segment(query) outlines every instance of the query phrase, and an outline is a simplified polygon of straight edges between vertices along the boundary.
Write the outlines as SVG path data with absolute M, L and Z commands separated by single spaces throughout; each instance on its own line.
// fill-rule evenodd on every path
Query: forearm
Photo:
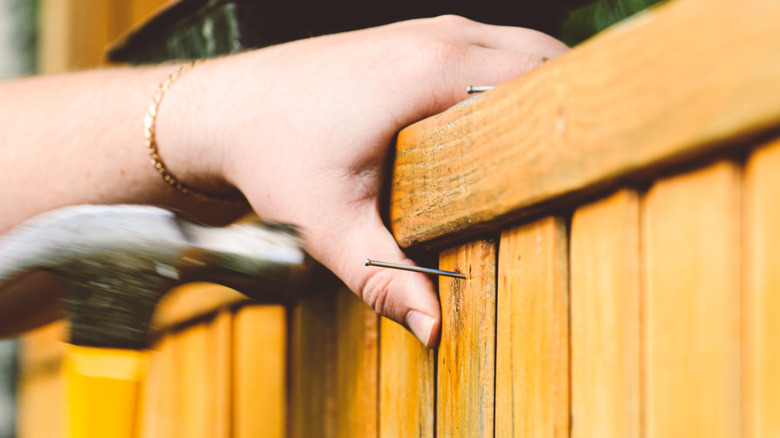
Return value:
M 379 216 L 387 152 L 399 128 L 441 111 L 465 98 L 467 84 L 497 84 L 524 73 L 565 52 L 566 47 L 552 38 L 527 29 L 488 26 L 451 16 L 400 23 L 351 33 L 320 37 L 204 62 L 185 74 L 166 92 L 157 119 L 157 138 L 161 156 L 178 179 L 210 193 L 239 189 L 264 219 L 298 225 L 306 252 L 330 269 L 379 313 L 404 325 L 428 346 L 436 345 L 441 321 L 438 301 L 431 280 L 422 274 L 401 273 L 362 266 L 367 255 L 391 262 L 410 264 Z M 6 179 L 0 190 L 3 211 L 0 215 L 0 233 L 32 215 L 67 204 L 134 202 L 183 207 L 196 213 L 208 210 L 232 213 L 222 205 L 219 209 L 189 200 L 165 185 L 150 163 L 144 146 L 143 117 L 156 86 L 177 67 L 171 65 L 140 70 L 124 69 L 10 83 L 0 87 L 0 117 L 8 127 L 0 134 L 0 174 Z
M 156 87 L 177 67 L 172 64 L 150 68 L 123 68 L 27 79 L 0 83 L 0 118 L 3 122 L 0 138 L 2 153 L 0 172 L 4 180 L 0 188 L 0 234 L 28 218 L 54 208 L 76 204 L 150 203 L 185 209 L 214 222 L 237 214 L 237 208 L 215 209 L 182 195 L 166 184 L 152 166 L 145 145 L 143 119 Z M 158 133 L 161 154 L 178 177 L 191 183 L 204 185 L 207 190 L 221 190 L 215 158 L 193 144 L 190 150 L 185 140 L 199 134 L 192 131 L 203 125 L 192 115 L 198 108 L 189 108 L 185 99 L 170 98 L 162 103 L 158 119 Z M 216 216 L 205 213 L 216 210 Z

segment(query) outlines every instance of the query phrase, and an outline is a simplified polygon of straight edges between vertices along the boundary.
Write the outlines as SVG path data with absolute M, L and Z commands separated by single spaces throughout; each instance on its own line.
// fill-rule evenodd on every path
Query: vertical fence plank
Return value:
M 728 162 L 721 162 L 704 169 L 657 182 L 647 194 L 643 214 L 644 285 L 646 381 L 646 436 L 650 438 L 678 436 L 734 437 L 740 435 L 740 272 L 741 268 L 740 215 L 740 173 L 736 166 Z
M 386 318 L 381 318 L 380 335 L 380 434 L 383 438 L 406 437 L 433 438 L 435 414 L 434 409 L 435 371 L 435 351 L 424 348 L 423 344 L 400 325 Z
M 204 438 L 214 436 L 212 431 L 214 410 L 212 389 L 215 384 L 215 376 L 213 352 L 209 351 L 207 325 L 203 323 L 199 323 L 184 329 L 176 334 L 175 360 L 177 369 L 176 386 L 178 407 L 176 420 L 178 435 L 196 438 Z
M 780 436 L 780 350 L 780 323 L 778 319 L 780 312 L 780 192 L 780 140 L 754 152 L 748 162 L 746 172 L 746 275 L 747 279 L 743 313 L 745 334 L 744 369 L 744 405 L 746 436 L 750 438 Z
M 233 345 L 233 316 L 230 310 L 226 309 L 219 312 L 211 323 L 209 329 L 208 349 L 207 354 L 211 355 L 211 359 L 214 363 L 213 367 L 215 375 L 214 377 L 213 398 L 212 406 L 214 411 L 212 415 L 214 423 L 210 429 L 214 438 L 232 438 L 232 415 L 233 405 L 232 401 L 233 379 L 232 359 Z
M 567 240 L 565 222 L 560 218 L 550 217 L 502 233 L 499 251 L 499 269 L 496 402 L 496 437 L 568 437 L 569 425 L 568 310 L 567 296 L 568 282 Z
M 202 437 L 229 437 L 231 432 L 231 383 L 232 369 L 231 360 L 232 312 L 224 309 L 211 320 L 186 327 L 181 330 L 168 333 L 158 342 L 152 355 L 143 394 L 142 436 L 148 438 L 175 436 Z
M 290 375 L 288 423 L 290 438 L 306 438 L 315 436 L 323 438 L 338 438 L 335 434 L 335 421 L 339 411 L 335 401 L 336 385 L 335 343 L 336 323 L 335 291 L 324 287 L 313 287 L 312 292 L 304 296 L 295 303 L 290 312 L 290 356 L 289 369 Z
M 600 437 L 605 438 L 638 438 L 640 430 L 640 374 L 639 289 L 639 198 L 635 192 L 624 190 L 608 198 L 580 208 L 574 214 L 571 227 L 570 257 L 571 283 L 570 288 L 572 438 Z
M 146 438 L 154 438 L 161 437 L 160 431 L 162 418 L 162 398 L 165 390 L 165 381 L 162 374 L 162 370 L 163 358 L 161 348 L 165 343 L 165 337 L 154 345 L 150 355 L 149 366 L 147 370 L 146 377 L 141 394 L 141 431 L 140 436 Z
M 142 418 L 143 437 L 148 438 L 163 438 L 178 435 L 179 431 L 177 425 L 179 404 L 177 387 L 180 383 L 179 371 L 176 361 L 176 339 L 174 334 L 168 333 L 160 340 L 156 346 L 150 362 L 150 367 L 144 393 L 144 404 Z
M 265 305 L 250 305 L 237 310 L 234 321 L 234 433 L 237 438 L 259 437 L 284 437 L 286 433 L 285 429 L 286 345 L 286 321 L 285 308 L 281 306 Z
M 440 256 L 440 267 L 445 270 L 458 271 L 468 275 L 468 280 L 440 277 L 440 296 L 442 312 L 442 335 L 438 355 L 436 431 L 440 437 L 493 437 L 494 428 L 496 269 L 495 242 L 477 241 L 443 251 Z
M 351 436 L 369 438 L 377 436 L 378 418 L 378 315 L 359 298 L 345 287 L 338 290 L 336 297 L 337 315 L 336 322 L 337 336 L 336 340 L 337 356 L 337 383 L 336 404 L 338 412 L 336 436 L 341 437 Z
M 291 312 L 290 363 L 290 398 L 288 423 L 292 437 L 335 437 L 350 436 L 371 438 L 378 436 L 378 315 L 343 285 L 335 288 L 331 285 L 304 296 L 296 303 Z

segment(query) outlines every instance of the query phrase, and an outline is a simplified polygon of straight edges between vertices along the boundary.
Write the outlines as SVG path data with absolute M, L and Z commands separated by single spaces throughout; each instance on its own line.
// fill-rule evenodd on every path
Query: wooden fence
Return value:
M 148 437 L 346 437 L 453 437 L 770 437 L 780 435 L 780 142 L 780 3 L 769 0 L 677 0 L 634 17 L 531 73 L 405 130 L 399 136 L 390 207 L 393 231 L 402 247 L 439 252 L 440 268 L 469 273 L 467 282 L 444 278 L 439 283 L 443 320 L 441 348 L 428 351 L 396 324 L 378 317 L 347 290 L 329 285 L 312 285 L 310 293 L 289 307 L 249 303 L 228 290 L 182 290 L 169 296 L 156 319 L 161 330 L 147 383 L 143 430 Z M 36 388 L 47 368 L 33 358 L 25 362 L 21 389 Z M 40 407 L 22 403 L 22 415 L 34 415 Z

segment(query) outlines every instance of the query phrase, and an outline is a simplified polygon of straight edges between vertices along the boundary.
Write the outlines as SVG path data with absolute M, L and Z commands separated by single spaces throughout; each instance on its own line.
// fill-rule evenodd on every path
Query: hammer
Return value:
M 254 217 L 220 228 L 202 225 L 179 213 L 151 206 L 98 206 L 89 205 L 63 208 L 33 218 L 0 237 L 0 291 L 29 274 L 42 270 L 54 274 L 64 285 L 64 311 L 70 322 L 69 344 L 65 354 L 64 367 L 68 382 L 69 408 L 68 426 L 72 437 L 134 437 L 140 432 L 139 393 L 148 360 L 149 327 L 156 304 L 165 293 L 179 284 L 196 281 L 208 281 L 232 287 L 252 298 L 268 301 L 284 301 L 290 299 L 305 279 L 311 263 L 301 248 L 295 228 L 288 225 L 266 223 Z

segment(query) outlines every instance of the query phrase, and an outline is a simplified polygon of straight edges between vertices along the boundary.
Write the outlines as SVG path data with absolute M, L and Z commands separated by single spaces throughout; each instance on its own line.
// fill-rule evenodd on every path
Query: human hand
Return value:
M 413 264 L 400 249 L 380 218 L 378 206 L 388 148 L 398 130 L 416 121 L 439 112 L 466 98 L 466 85 L 497 84 L 540 66 L 545 58 L 555 58 L 568 48 L 549 36 L 527 29 L 490 26 L 451 16 L 430 19 L 416 20 L 372 29 L 309 39 L 204 63 L 191 72 L 190 87 L 199 82 L 203 92 L 199 101 L 189 101 L 210 118 L 195 123 L 205 129 L 193 129 L 191 137 L 160 139 L 160 143 L 183 141 L 197 144 L 219 165 L 216 173 L 243 192 L 261 218 L 299 225 L 307 252 L 332 271 L 377 312 L 404 325 L 428 347 L 437 346 L 442 315 L 432 281 L 423 274 L 363 267 L 365 257 L 405 264 Z

